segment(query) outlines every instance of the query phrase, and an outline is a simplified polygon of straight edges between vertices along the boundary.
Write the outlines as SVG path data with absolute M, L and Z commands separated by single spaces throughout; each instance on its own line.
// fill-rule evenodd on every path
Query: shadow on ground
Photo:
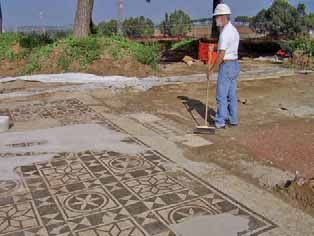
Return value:
M 194 109 L 200 117 L 204 120 L 205 119 L 206 109 L 206 105 L 199 100 L 190 98 L 186 96 L 178 96 L 177 98 L 182 101 L 182 103 L 185 107 L 188 112 L 191 116 L 197 126 L 199 126 L 200 125 L 194 114 L 192 112 Z M 210 125 L 214 125 L 215 123 L 214 116 L 215 118 L 216 113 L 210 106 L 208 109 L 208 120 L 207 120 Z

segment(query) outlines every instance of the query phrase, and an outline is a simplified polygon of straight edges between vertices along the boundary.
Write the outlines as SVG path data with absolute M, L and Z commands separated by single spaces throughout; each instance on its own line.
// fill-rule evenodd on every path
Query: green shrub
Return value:
M 47 62 L 54 50 L 59 53 L 56 64 L 66 70 L 68 70 L 74 63 L 78 63 L 81 68 L 84 68 L 95 60 L 99 59 L 104 52 L 106 52 L 110 54 L 113 60 L 118 60 L 124 57 L 129 57 L 143 64 L 149 65 L 156 68 L 160 58 L 160 49 L 157 44 L 152 43 L 144 44 L 129 41 L 121 36 L 113 36 L 109 37 L 99 36 L 92 36 L 81 39 L 77 39 L 70 36 L 58 40 L 54 42 L 50 36 L 35 34 L 18 34 L 6 33 L 1 35 L 0 36 L 0 60 L 4 59 L 9 60 L 16 60 L 25 59 L 27 64 L 22 73 L 27 74 L 37 71 L 47 66 Z M 12 50 L 13 46 L 19 44 L 18 53 Z
M 36 61 L 32 61 L 31 63 L 27 64 L 24 70 L 23 70 L 21 74 L 23 75 L 26 74 L 31 74 L 35 71 L 37 71 L 41 69 L 41 65 Z
M 53 50 L 54 46 L 55 45 L 50 44 L 42 47 L 40 47 L 34 48 L 28 56 L 28 62 L 26 66 L 26 67 L 22 73 L 25 74 L 29 74 L 39 70 L 42 68 L 42 64 L 44 64 L 46 60 L 48 60 L 49 57 Z
M 108 22 L 102 22 L 98 24 L 97 29 L 98 34 L 105 36 L 110 36 L 114 35 L 118 33 L 118 21 L 116 20 L 112 20 Z
M 65 30 L 63 31 L 49 31 L 46 33 L 50 39 L 54 42 L 58 41 L 59 40 L 64 39 L 71 36 L 72 34 L 72 30 Z
M 106 49 L 111 55 L 114 59 L 119 59 L 124 56 L 127 55 L 133 56 L 137 61 L 143 64 L 152 66 L 155 69 L 160 59 L 160 49 L 157 43 L 148 43 L 144 44 L 136 42 L 129 41 L 126 39 L 120 36 L 112 36 L 114 37 L 107 38 L 103 38 L 102 41 L 103 46 L 110 45 L 110 47 Z
M 138 62 L 140 62 L 140 63 L 152 66 L 154 68 L 156 67 L 158 63 L 160 58 L 158 46 L 155 44 L 143 44 L 137 43 L 132 45 L 131 50 L 133 51 L 134 55 Z
M 143 37 L 152 36 L 154 33 L 154 24 L 152 20 L 151 19 L 141 16 L 139 17 L 134 17 L 136 18 L 130 17 L 132 18 L 125 19 L 122 25 L 123 34 L 128 37 Z
M 12 50 L 12 46 L 13 46 L 19 42 L 20 36 L 19 34 L 13 33 L 2 33 L 4 34 L 0 34 L 0 60 L 7 59 L 11 60 L 14 58 L 14 54 Z
M 80 62 L 80 66 L 85 67 L 89 64 L 95 60 L 100 58 L 101 52 L 101 47 L 96 37 L 88 37 L 81 39 L 76 39 L 72 37 L 70 37 L 60 41 L 58 44 L 62 50 L 62 54 L 59 59 L 58 64 L 62 66 L 66 69 L 70 66 L 69 65 L 76 61 Z
M 33 49 L 33 48 L 45 46 L 45 45 L 53 43 L 53 40 L 46 34 L 42 34 L 32 33 L 30 34 L 26 34 L 22 36 L 19 40 L 19 43 L 21 47 L 29 49 Z
M 297 50 L 302 50 L 306 55 L 310 56 L 314 56 L 314 40 L 309 38 L 299 38 L 295 40 L 285 41 L 281 43 L 281 47 L 286 51 L 292 54 L 294 52 Z

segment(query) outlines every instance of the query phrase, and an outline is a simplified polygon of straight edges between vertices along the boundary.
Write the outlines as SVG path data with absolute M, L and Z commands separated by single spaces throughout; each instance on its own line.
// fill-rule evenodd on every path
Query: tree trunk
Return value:
M 217 26 L 216 23 L 215 19 L 213 17 L 212 22 L 212 29 L 211 38 L 216 38 L 216 40 L 219 36 L 219 31 Z M 219 0 L 213 0 L 213 13 L 217 5 L 221 3 L 223 1 Z
M 2 27 L 3 23 L 2 14 L 1 4 L 1 0 L 0 1 L 0 34 L 1 34 L 3 30 Z
M 80 38 L 88 36 L 91 32 L 92 13 L 93 11 L 94 0 L 77 0 L 77 7 L 75 19 L 74 28 L 74 36 L 78 38 Z

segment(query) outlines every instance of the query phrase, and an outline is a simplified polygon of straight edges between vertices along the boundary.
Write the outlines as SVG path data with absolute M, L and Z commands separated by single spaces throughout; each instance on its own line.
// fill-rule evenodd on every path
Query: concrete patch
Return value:
M 29 121 L 18 122 L 14 122 L 13 126 L 10 130 L 11 132 L 32 130 L 45 129 L 49 128 L 60 127 L 61 125 L 61 124 L 58 120 L 54 119 L 51 119 L 47 118 L 49 119 L 41 119 Z
M 211 145 L 213 144 L 212 142 L 205 139 L 197 135 L 190 134 L 186 134 L 188 135 L 174 137 L 173 140 L 173 141 L 181 143 L 186 146 L 196 148 L 194 147 L 199 147 Z
M 221 236 L 235 236 L 239 235 L 239 233 L 247 231 L 249 228 L 248 223 L 249 225 L 249 219 L 244 218 L 239 216 L 235 216 L 230 214 L 220 214 L 216 215 L 204 216 L 195 217 L 182 223 L 170 226 L 175 231 L 176 235 L 181 236 L 202 236 L 206 235 Z
M 31 152 L 46 152 L 50 153 L 65 152 L 79 152 L 89 150 L 101 151 L 102 150 L 108 150 L 132 155 L 147 150 L 143 146 L 121 142 L 129 137 L 128 136 L 117 132 L 96 124 L 87 124 L 85 125 L 77 125 L 62 127 L 26 132 L 19 132 L 0 134 L 0 153 Z
M 55 153 L 66 152 L 80 152 L 88 150 L 99 151 L 105 150 L 132 155 L 145 151 L 146 148 L 137 144 L 125 142 L 129 137 L 128 135 L 122 134 L 99 125 L 94 124 L 78 125 L 41 130 L 21 132 L 13 132 L 0 134 L 0 179 L 11 179 L 17 177 L 14 171 L 15 168 L 20 166 L 27 165 L 38 162 L 48 161 Z

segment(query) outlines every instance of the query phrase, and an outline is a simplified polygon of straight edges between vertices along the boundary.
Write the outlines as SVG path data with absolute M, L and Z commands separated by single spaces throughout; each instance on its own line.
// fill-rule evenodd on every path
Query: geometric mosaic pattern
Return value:
M 184 130 L 185 129 L 180 129 L 175 127 L 179 125 L 170 120 L 167 120 L 165 123 L 165 120 L 160 120 L 162 121 L 157 120 L 159 121 L 148 122 L 150 123 L 141 122 L 142 125 L 150 130 L 151 130 L 160 135 L 167 138 L 168 137 L 181 136 L 185 134 L 182 130 Z
M 22 105 L 12 109 L 0 109 L 0 114 L 5 114 L 10 116 L 13 121 L 32 121 L 42 119 L 55 119 L 59 121 L 63 125 L 79 124 L 90 123 L 97 123 L 102 121 L 101 117 L 95 111 L 89 107 L 85 105 L 77 99 L 69 99 L 63 100 L 52 101 L 48 103 L 44 102 L 30 103 L 31 104 Z
M 34 227 L 39 226 L 39 222 L 34 211 L 34 209 L 31 202 L 24 202 L 26 203 L 15 204 L 4 206 L 0 208 L 0 231 L 2 234 L 10 232 L 13 232 L 17 230 L 30 228 Z
M 175 235 L 170 229 L 169 225 L 182 222 L 196 216 L 228 213 L 249 219 L 249 230 L 240 233 L 241 236 L 247 236 L 258 235 L 275 227 L 273 223 L 242 205 L 186 170 L 171 172 L 168 167 L 173 161 L 153 150 L 130 156 L 105 150 L 100 152 L 88 151 L 77 153 L 59 153 L 48 163 L 36 163 L 32 165 L 20 167 L 21 181 L 25 188 L 25 193 L 14 193 L 15 182 L 0 183 L 0 235 L 39 235 L 84 236 L 122 236 Z M 79 112 L 86 112 L 92 114 L 94 122 L 98 122 L 119 131 L 119 129 L 83 104 L 76 99 L 46 105 L 54 107 L 56 111 L 64 111 L 67 109 L 59 106 L 73 104 L 80 107 Z M 27 116 L 43 116 L 42 109 L 39 105 L 38 114 L 27 114 Z M 50 113 L 64 121 L 60 114 L 48 109 Z M 17 113 L 22 109 L 18 109 L 11 113 L 17 119 L 21 119 Z M 129 137 L 128 142 L 140 143 L 135 138 Z M 75 122 L 83 122 L 79 120 Z
M 18 181 L 14 180 L 0 180 L 0 195 L 9 194 L 11 194 L 9 193 L 15 190 L 18 189 L 19 185 L 20 185 Z

